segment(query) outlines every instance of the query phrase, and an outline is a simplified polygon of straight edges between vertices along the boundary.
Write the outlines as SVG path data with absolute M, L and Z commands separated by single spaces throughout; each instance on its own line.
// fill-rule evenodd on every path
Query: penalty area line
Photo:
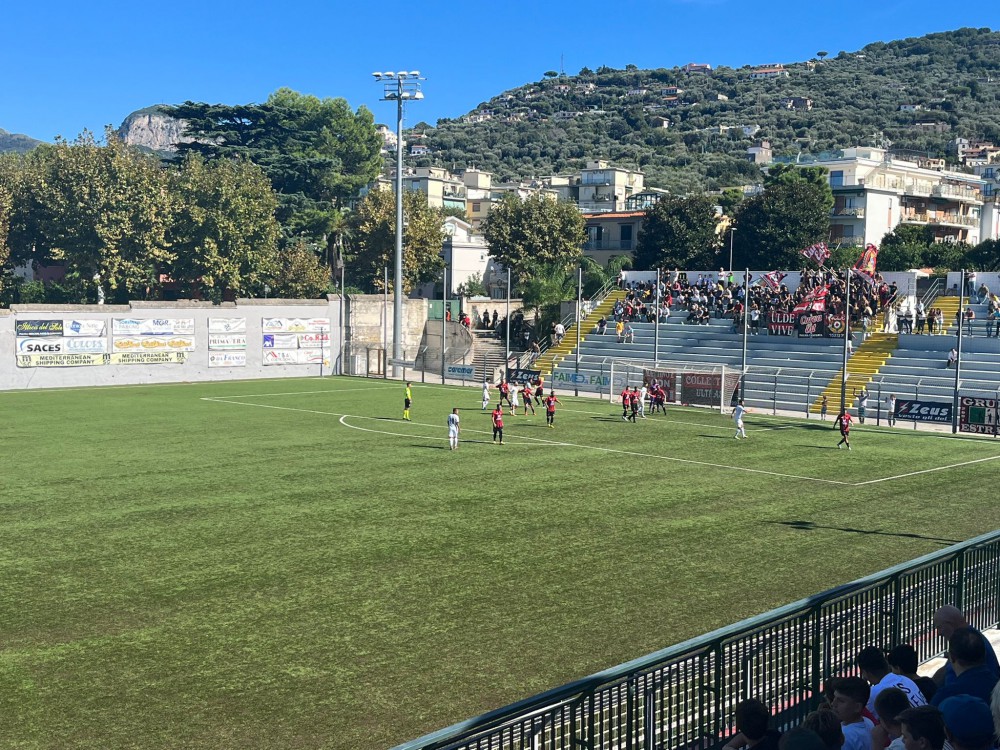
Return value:
M 882 478 L 854 483 L 854 486 L 862 486 L 916 476 L 924 474 L 953 469 L 971 465 L 1000 459 L 1000 455 L 991 456 L 948 465 L 901 474 Z

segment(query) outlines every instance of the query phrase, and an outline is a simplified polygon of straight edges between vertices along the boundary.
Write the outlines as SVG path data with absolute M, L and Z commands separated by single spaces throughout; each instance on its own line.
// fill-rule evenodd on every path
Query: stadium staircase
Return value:
M 499 373 L 504 371 L 506 356 L 506 348 L 503 340 L 496 338 L 493 330 L 477 329 L 472 331 L 474 337 L 473 362 L 475 369 L 475 382 L 481 382 L 485 380 L 495 382 Z
M 961 301 L 959 297 L 955 296 L 938 296 L 926 307 L 930 308 L 937 308 L 942 310 L 943 318 L 942 333 L 947 333 L 956 324 L 956 317 L 960 309 Z
M 882 367 L 884 367 L 898 346 L 898 334 L 873 333 L 855 350 L 848 363 L 848 375 L 846 389 L 849 405 L 852 401 L 851 395 L 869 385 Z M 810 406 L 809 413 L 820 414 L 823 396 L 827 396 L 829 404 L 834 405 L 834 412 L 839 406 L 844 370 L 841 368 L 816 400 Z
M 576 343 L 576 327 L 574 323 L 566 328 L 566 333 L 561 343 L 551 346 L 535 361 L 533 368 L 541 371 L 543 375 L 547 376 L 551 375 L 556 366 L 574 352 Z M 603 317 L 611 321 L 611 314 L 617 301 L 625 298 L 625 291 L 615 289 L 608 292 L 604 299 L 593 308 L 584 321 L 586 327 L 586 320 L 597 320 Z M 585 339 L 586 334 L 581 330 L 580 337 L 581 344 Z

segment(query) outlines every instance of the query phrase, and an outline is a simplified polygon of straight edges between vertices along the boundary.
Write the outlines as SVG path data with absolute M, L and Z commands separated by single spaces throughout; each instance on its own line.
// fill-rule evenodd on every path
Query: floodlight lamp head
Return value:
M 421 91 L 416 91 L 413 95 L 412 99 L 421 100 L 425 97 Z
M 383 76 L 387 78 L 393 78 L 397 75 L 392 71 L 387 71 L 383 73 Z
M 381 80 L 384 74 L 381 72 L 373 72 L 372 74 L 375 79 L 377 80 Z
M 420 71 L 413 70 L 415 71 L 409 71 L 409 76 L 413 78 L 419 78 L 420 76 Z

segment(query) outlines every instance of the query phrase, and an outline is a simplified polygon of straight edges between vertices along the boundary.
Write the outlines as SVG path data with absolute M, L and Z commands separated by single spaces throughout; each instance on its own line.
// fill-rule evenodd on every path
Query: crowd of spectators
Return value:
M 731 318 L 735 327 L 743 327 L 743 315 L 747 313 L 750 333 L 758 333 L 762 325 L 766 328 L 768 314 L 773 311 L 790 313 L 810 294 L 818 294 L 817 289 L 826 288 L 825 308 L 827 313 L 842 316 L 847 306 L 846 275 L 842 272 L 804 269 L 800 275 L 800 283 L 793 293 L 784 283 L 776 282 L 772 285 L 751 276 L 749 290 L 743 280 L 721 269 L 717 274 L 699 274 L 695 279 L 675 269 L 661 277 L 659 295 L 654 281 L 639 282 L 622 280 L 620 285 L 626 292 L 625 298 L 617 302 L 613 311 L 614 321 L 667 323 L 672 314 L 686 324 L 706 324 L 713 318 Z M 852 279 L 850 301 L 852 322 L 856 320 L 863 336 L 870 330 L 876 315 L 894 304 L 898 289 L 895 283 L 889 284 L 877 273 L 872 284 L 858 278 Z
M 818 708 L 807 715 L 802 723 L 781 734 L 772 727 L 772 711 L 757 699 L 742 702 L 735 708 L 736 733 L 725 743 L 724 750 L 892 750 L 996 750 L 1000 736 L 1000 669 L 995 650 L 983 633 L 969 626 L 961 611 L 948 605 L 936 611 L 934 621 L 936 632 L 948 641 L 947 662 L 933 677 L 918 675 L 917 651 L 909 644 L 900 644 L 887 653 L 876 647 L 866 647 L 857 654 L 853 664 L 858 674 L 829 680 L 823 687 L 823 698 Z

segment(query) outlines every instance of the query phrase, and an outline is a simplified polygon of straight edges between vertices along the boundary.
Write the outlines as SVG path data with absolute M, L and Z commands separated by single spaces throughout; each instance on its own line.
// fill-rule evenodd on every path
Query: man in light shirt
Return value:
M 871 685 L 870 695 L 866 705 L 870 713 L 876 718 L 881 717 L 876 708 L 876 700 L 880 692 L 888 688 L 894 688 L 903 692 L 907 697 L 911 706 L 917 706 L 926 705 L 926 701 L 918 686 L 908 677 L 893 673 L 883 652 L 878 647 L 866 647 L 859 652 L 855 661 L 863 679 L 867 680 Z

